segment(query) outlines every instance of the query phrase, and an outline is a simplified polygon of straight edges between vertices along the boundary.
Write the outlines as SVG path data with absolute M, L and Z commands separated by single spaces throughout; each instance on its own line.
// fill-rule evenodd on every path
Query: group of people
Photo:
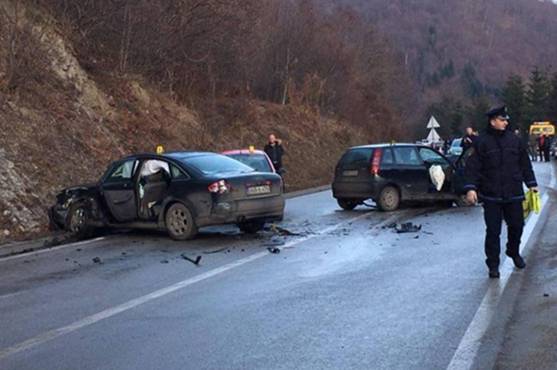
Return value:
M 541 161 L 550 162 L 550 154 L 552 141 L 551 137 L 543 133 L 537 137 L 532 136 L 530 140 L 530 154 L 533 160 L 537 161 L 537 160 Z

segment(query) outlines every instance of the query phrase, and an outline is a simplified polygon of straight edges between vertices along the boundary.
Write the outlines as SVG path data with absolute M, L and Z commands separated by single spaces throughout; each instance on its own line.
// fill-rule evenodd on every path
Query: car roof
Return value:
M 162 154 L 150 153 L 145 152 L 143 153 L 138 153 L 129 155 L 118 160 L 119 161 L 125 161 L 131 159 L 181 159 L 207 155 L 220 155 L 217 153 L 212 152 L 192 151 L 173 151 L 169 152 L 166 152 Z
M 248 149 L 237 149 L 233 150 L 228 150 L 221 153 L 221 154 L 225 155 L 229 155 L 248 154 L 252 154 L 265 155 L 265 152 L 261 150 L 255 150 L 251 151 Z
M 374 148 L 395 147 L 408 147 L 406 146 L 421 147 L 426 145 L 407 143 L 379 143 L 377 144 L 372 144 L 356 146 L 349 148 L 350 149 L 361 149 Z

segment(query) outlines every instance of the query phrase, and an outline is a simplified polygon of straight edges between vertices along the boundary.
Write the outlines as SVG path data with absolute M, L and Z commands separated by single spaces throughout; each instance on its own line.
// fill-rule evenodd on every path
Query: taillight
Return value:
M 374 151 L 371 164 L 371 174 L 374 175 L 378 175 L 380 170 L 380 165 L 382 157 L 382 149 L 377 148 Z
M 209 192 L 214 193 L 221 194 L 229 192 L 231 189 L 230 185 L 224 180 L 220 180 L 209 185 L 208 188 Z

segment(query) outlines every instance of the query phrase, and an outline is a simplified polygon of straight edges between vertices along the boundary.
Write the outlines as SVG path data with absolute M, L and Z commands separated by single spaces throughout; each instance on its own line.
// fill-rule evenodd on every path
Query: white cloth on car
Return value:
M 441 166 L 439 165 L 432 165 L 429 169 L 430 178 L 437 191 L 439 191 L 442 189 L 445 179 L 445 174 Z
M 167 162 L 162 161 L 158 160 L 148 160 L 143 164 L 140 175 L 141 177 L 145 177 L 156 173 L 162 169 L 162 170 L 166 171 L 167 174 L 170 174 L 169 166 Z

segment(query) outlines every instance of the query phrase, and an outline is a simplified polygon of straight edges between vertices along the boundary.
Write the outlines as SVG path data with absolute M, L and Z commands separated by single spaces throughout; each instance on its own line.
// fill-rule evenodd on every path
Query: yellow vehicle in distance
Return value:
M 555 126 L 548 121 L 543 121 L 545 122 L 536 122 L 532 123 L 529 129 L 529 133 L 530 135 L 541 136 L 539 135 L 544 134 L 547 136 L 554 136 L 555 134 Z

